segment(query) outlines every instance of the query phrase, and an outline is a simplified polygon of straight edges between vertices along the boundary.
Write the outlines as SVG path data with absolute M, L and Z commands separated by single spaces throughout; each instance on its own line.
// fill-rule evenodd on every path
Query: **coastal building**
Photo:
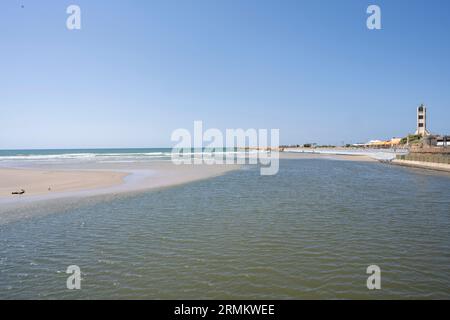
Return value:
M 391 146 L 397 146 L 401 144 L 401 140 L 403 139 L 400 138 L 393 138 L 389 141 Z
M 428 148 L 433 147 L 450 147 L 450 136 L 444 135 L 428 135 L 422 139 L 422 147 Z
M 415 134 L 417 135 L 426 136 L 430 135 L 429 131 L 427 129 L 426 123 L 427 125 L 426 119 L 427 113 L 426 108 L 422 103 L 417 109 L 417 129 Z
M 438 136 L 436 139 L 436 145 L 442 147 L 450 147 L 450 136 Z
M 361 142 L 359 143 L 355 143 L 350 146 L 355 147 L 359 147 L 357 148 L 362 147 L 368 146 L 367 145 L 367 143 L 363 143 Z
M 393 138 L 389 140 L 372 140 L 365 144 L 364 146 L 368 147 L 381 148 L 392 148 L 397 146 L 400 145 L 401 141 L 401 138 Z

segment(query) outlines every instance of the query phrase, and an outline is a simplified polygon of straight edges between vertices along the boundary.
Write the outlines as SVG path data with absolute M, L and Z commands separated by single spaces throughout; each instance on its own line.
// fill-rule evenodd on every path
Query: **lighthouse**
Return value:
M 415 134 L 417 135 L 426 136 L 430 135 L 429 131 L 427 130 L 426 123 L 426 108 L 422 103 L 417 109 L 417 129 Z

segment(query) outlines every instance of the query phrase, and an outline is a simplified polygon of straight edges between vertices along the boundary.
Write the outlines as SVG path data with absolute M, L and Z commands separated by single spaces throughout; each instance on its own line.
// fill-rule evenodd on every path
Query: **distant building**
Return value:
M 436 145 L 439 146 L 446 147 L 450 147 L 450 136 L 438 136 L 436 139 Z
M 401 142 L 401 138 L 393 138 L 389 140 L 372 140 L 365 144 L 363 145 L 367 147 L 384 148 L 390 148 L 398 146 Z
M 367 144 L 365 143 L 360 142 L 362 143 L 355 143 L 350 146 L 355 147 L 363 147 L 367 146 Z
M 417 135 L 426 136 L 430 135 L 429 131 L 427 130 L 426 113 L 426 108 L 422 103 L 417 109 L 417 129 L 415 134 Z
M 403 139 L 399 138 L 392 138 L 390 141 L 391 146 L 397 146 L 401 144 L 401 140 Z
M 422 139 L 422 146 L 427 148 L 434 147 L 449 147 L 450 145 L 450 136 L 432 135 L 428 135 Z

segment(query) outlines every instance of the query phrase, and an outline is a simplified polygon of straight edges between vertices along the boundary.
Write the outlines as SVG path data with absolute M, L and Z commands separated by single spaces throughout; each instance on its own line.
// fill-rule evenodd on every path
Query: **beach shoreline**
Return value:
M 25 197 L 49 194 L 56 194 L 86 190 L 91 190 L 119 185 L 122 184 L 127 174 L 122 172 L 107 171 L 65 170 L 40 169 L 20 168 L 0 168 L 0 199 Z M 12 192 L 17 192 L 21 190 L 26 192 L 22 194 L 13 195 Z
M 237 165 L 175 165 L 171 163 L 152 163 L 144 165 L 140 164 L 123 166 L 106 166 L 102 168 L 56 169 L 47 168 L 43 169 L 37 168 L 0 168 L 0 203 L 10 203 L 58 198 L 74 196 L 80 196 L 128 192 L 173 186 L 217 176 L 239 168 Z M 25 190 L 24 194 L 15 195 L 11 192 Z
M 0 220 L 5 220 L 15 219 L 15 211 L 37 205 L 50 207 L 52 202 L 70 199 L 83 199 L 108 196 L 113 198 L 119 195 L 133 194 L 176 186 L 196 181 L 213 178 L 241 168 L 241 165 L 216 165 L 205 164 L 177 165 L 169 161 L 154 161 L 118 162 L 107 163 L 99 162 L 76 162 L 72 163 L 65 161 L 53 163 L 35 164 L 16 166 L 11 165 L 0 167 Z M 279 152 L 279 160 L 302 160 L 315 159 L 329 161 L 347 161 L 377 163 L 381 161 L 366 154 L 344 154 L 308 152 Z M 12 194 L 12 192 L 18 192 L 22 189 L 26 192 L 22 194 Z
M 217 176 L 240 167 L 239 165 L 176 165 L 169 161 L 153 161 L 148 163 L 130 162 L 132 163 L 101 164 L 97 163 L 88 165 L 80 163 L 73 165 L 63 163 L 32 167 L 0 167 L 0 203 L 10 203 L 50 199 L 72 196 L 81 196 L 145 190 L 176 185 Z M 279 159 L 319 159 L 351 161 L 378 162 L 368 155 L 298 152 L 279 152 Z M 11 194 L 22 190 L 26 192 L 23 194 Z
M 51 212 L 53 207 L 58 208 L 62 203 L 73 206 L 88 202 L 105 199 L 114 199 L 120 196 L 125 196 L 177 186 L 197 181 L 208 179 L 222 175 L 241 168 L 237 165 L 176 165 L 169 162 L 159 162 L 155 161 L 150 163 L 116 164 L 92 164 L 88 166 L 84 164 L 77 168 L 58 168 L 0 168 L 0 224 L 7 223 L 26 217 L 38 216 L 41 211 L 45 214 Z M 24 189 L 26 193 L 19 195 L 12 195 L 11 192 Z M 53 182 L 50 191 L 46 186 Z
M 233 170 L 238 169 L 239 165 L 176 165 L 170 162 L 155 161 L 147 164 L 135 163 L 110 165 L 106 164 L 99 164 L 87 166 L 83 164 L 69 166 L 64 164 L 54 165 L 48 165 L 41 167 L 0 167 L 0 201 L 19 199 L 28 199 L 34 197 L 52 196 L 87 191 L 94 193 L 99 190 L 114 192 L 142 189 L 150 189 L 161 186 L 169 186 L 211 177 Z M 278 154 L 281 159 L 320 159 L 375 162 L 376 160 L 365 155 L 351 155 L 308 153 L 294 153 L 282 152 Z M 24 194 L 11 194 L 15 192 L 19 192 L 24 189 Z

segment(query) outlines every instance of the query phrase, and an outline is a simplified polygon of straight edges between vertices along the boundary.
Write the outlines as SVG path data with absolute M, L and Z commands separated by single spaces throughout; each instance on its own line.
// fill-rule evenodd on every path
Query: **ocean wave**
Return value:
M 67 160 L 90 161 L 122 161 L 145 160 L 171 158 L 172 156 L 172 152 L 153 152 L 131 153 L 71 153 L 49 154 L 22 154 L 4 155 L 0 156 L 0 161 L 63 161 Z M 231 155 L 238 156 L 236 157 L 257 153 L 256 151 L 215 151 L 211 152 L 209 151 L 197 152 L 189 152 L 181 153 L 185 156 L 190 156 L 194 157 L 199 156 L 205 157 L 225 155 L 223 156 Z

